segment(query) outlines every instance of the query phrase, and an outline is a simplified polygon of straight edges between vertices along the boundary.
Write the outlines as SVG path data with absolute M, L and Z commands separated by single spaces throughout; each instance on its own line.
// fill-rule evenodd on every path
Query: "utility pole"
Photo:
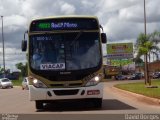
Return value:
M 3 52 L 3 63 L 4 73 L 4 77 L 6 76 L 5 73 L 5 69 L 6 71 L 5 66 L 5 56 L 4 43 L 4 39 L 3 26 L 3 16 L 1 16 L 2 22 L 2 40 Z

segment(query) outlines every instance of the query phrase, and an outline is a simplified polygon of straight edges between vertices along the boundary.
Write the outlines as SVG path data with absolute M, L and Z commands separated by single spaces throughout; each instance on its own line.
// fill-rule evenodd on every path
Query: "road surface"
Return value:
M 111 82 L 108 82 L 104 83 L 104 92 L 103 105 L 101 109 L 97 109 L 92 107 L 92 104 L 87 104 L 86 106 L 83 102 L 81 103 L 77 102 L 67 103 L 61 103 L 53 105 L 50 106 L 46 105 L 46 109 L 37 111 L 35 108 L 35 103 L 30 101 L 29 102 L 28 90 L 23 90 L 19 87 L 15 87 L 11 89 L 0 89 L 0 113 L 5 113 L 24 114 L 80 114 L 121 114 L 140 113 L 160 113 L 160 106 L 148 104 L 142 101 L 139 101 L 136 99 L 127 95 L 122 94 L 113 89 L 113 85 L 120 83 L 128 83 L 128 81 L 115 81 Z

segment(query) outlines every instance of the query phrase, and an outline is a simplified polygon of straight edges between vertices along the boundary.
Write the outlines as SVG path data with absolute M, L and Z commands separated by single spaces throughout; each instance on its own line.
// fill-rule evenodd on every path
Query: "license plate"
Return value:
M 96 95 L 100 94 L 100 91 L 98 90 L 88 90 L 87 93 L 87 95 Z

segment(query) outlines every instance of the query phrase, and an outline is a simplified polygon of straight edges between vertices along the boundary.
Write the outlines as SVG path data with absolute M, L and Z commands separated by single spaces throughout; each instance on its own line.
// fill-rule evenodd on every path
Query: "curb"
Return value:
M 129 97 L 133 97 L 139 101 L 140 101 L 147 104 L 154 105 L 160 105 L 160 99 L 148 97 L 143 95 L 139 94 L 124 90 L 114 87 L 111 87 L 118 92 L 122 93 L 129 96 Z

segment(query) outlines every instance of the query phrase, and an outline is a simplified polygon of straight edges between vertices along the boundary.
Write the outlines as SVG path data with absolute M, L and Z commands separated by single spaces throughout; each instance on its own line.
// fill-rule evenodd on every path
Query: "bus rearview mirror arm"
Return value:
M 102 26 L 103 25 L 100 25 L 101 31 L 102 29 L 101 38 L 102 42 L 104 45 L 107 41 L 107 37 L 105 32 L 104 34 L 104 30 Z
M 22 42 L 21 47 L 23 52 L 25 52 L 27 49 L 27 40 L 25 38 L 25 34 L 28 34 L 28 30 L 24 32 L 24 40 L 22 40 Z

